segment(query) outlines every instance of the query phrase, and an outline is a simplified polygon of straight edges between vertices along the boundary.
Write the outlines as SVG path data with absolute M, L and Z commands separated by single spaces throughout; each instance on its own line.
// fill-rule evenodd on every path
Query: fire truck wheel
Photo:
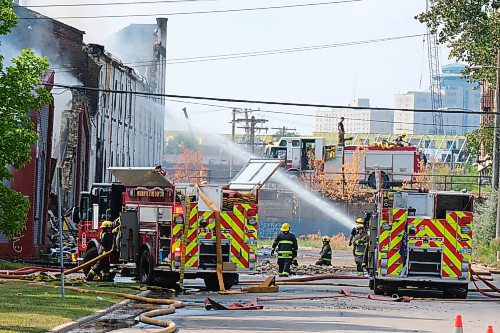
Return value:
M 468 290 L 468 284 L 465 284 L 461 285 L 457 285 L 450 287 L 444 288 L 443 290 L 443 294 L 444 298 L 454 298 L 463 299 L 467 298 Z
M 140 255 L 138 271 L 139 277 L 140 282 L 144 284 L 150 284 L 153 280 L 153 265 L 151 256 L 148 250 L 144 250 Z
M 371 173 L 368 178 L 368 184 L 371 188 L 375 189 L 377 188 L 376 181 L 376 173 L 375 171 Z M 382 182 L 382 188 L 384 189 L 388 189 L 389 187 L 389 176 L 383 171 L 381 172 Z
M 376 279 L 374 279 L 373 282 L 373 288 L 375 295 L 384 295 L 385 291 L 385 289 L 380 280 Z
M 84 257 L 83 263 L 85 263 L 97 257 L 98 255 L 98 251 L 96 247 L 94 247 L 96 246 L 89 248 Z M 83 269 L 84 274 L 87 275 L 89 272 L 91 268 L 91 266 L 88 266 Z

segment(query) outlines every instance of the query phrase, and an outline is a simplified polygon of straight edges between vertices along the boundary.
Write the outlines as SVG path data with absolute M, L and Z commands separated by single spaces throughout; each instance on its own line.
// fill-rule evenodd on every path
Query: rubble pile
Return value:
M 310 275 L 331 274 L 335 274 L 341 271 L 346 273 L 351 270 L 351 268 L 330 266 L 304 265 L 292 265 L 291 270 L 292 274 L 301 275 Z M 261 263 L 257 267 L 257 272 L 264 275 L 278 275 L 278 265 L 275 263 L 271 263 L 266 261 Z

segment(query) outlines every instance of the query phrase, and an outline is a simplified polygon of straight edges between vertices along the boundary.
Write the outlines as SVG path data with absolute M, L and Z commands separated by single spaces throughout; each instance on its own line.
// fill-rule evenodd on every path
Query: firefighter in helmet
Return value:
M 86 277 L 86 281 L 92 281 L 96 275 L 102 272 L 102 281 L 113 281 L 114 277 L 114 273 L 110 273 L 110 257 L 108 256 L 103 258 L 93 265 Z M 100 243 L 98 247 L 98 254 L 100 255 L 113 249 L 114 240 L 114 236 L 112 230 L 114 224 L 110 221 L 104 221 L 101 225 L 102 230 L 100 236 Z
M 406 134 L 407 133 L 403 132 L 398 136 L 396 137 L 395 142 L 397 146 L 403 147 L 405 143 L 409 143 L 406 141 L 405 140 Z
M 353 240 L 357 233 L 357 225 L 362 224 L 360 225 L 364 224 L 364 222 L 363 218 L 358 218 L 355 222 L 356 224 L 351 231 L 349 241 L 349 246 L 353 246 L 352 245 Z
M 366 248 L 368 244 L 369 238 L 365 228 L 364 223 L 357 223 L 356 228 L 357 232 L 353 239 L 353 252 L 355 261 L 357 268 L 357 276 L 364 276 L 364 257 Z
M 271 255 L 273 255 L 277 247 L 278 260 L 277 260 L 279 271 L 279 276 L 290 276 L 290 266 L 294 258 L 297 254 L 298 247 L 297 240 L 294 234 L 290 232 L 290 223 L 283 223 L 280 229 L 281 231 L 275 239 L 272 245 Z
M 323 236 L 322 239 L 323 245 L 322 249 L 320 253 L 320 259 L 314 264 L 317 265 L 322 265 L 331 266 L 332 254 L 332 250 L 330 244 L 330 238 L 327 236 Z

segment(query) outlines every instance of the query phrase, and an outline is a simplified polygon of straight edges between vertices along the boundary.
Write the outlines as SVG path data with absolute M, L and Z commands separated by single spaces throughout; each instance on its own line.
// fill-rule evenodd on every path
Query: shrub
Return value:
M 475 244 L 489 244 L 495 237 L 496 226 L 497 204 L 497 191 L 492 191 L 491 193 L 483 203 L 477 205 L 476 210 L 474 221 L 474 232 L 473 236 Z

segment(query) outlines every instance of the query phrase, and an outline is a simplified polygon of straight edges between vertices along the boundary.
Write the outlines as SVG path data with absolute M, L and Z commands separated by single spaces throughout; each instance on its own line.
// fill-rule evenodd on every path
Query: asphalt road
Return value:
M 249 332 L 425 332 L 452 332 L 456 314 L 462 314 L 464 333 L 477 332 L 485 333 L 488 325 L 493 325 L 495 332 L 500 332 L 500 300 L 492 301 L 476 292 L 470 292 L 467 300 L 450 301 L 443 299 L 441 292 L 408 290 L 399 292 L 400 295 L 406 295 L 416 298 L 407 303 L 402 303 L 371 300 L 366 296 L 371 292 L 367 286 L 369 280 L 329 280 L 324 282 L 339 282 L 366 286 L 360 287 L 350 287 L 310 285 L 280 286 L 279 293 L 267 294 L 236 294 L 224 295 L 203 291 L 203 280 L 190 280 L 184 284 L 192 290 L 191 294 L 176 297 L 185 303 L 186 307 L 177 310 L 175 314 L 155 318 L 174 320 L 180 332 Z M 258 301 L 265 307 L 261 310 L 205 310 L 204 301 L 207 296 L 225 305 L 233 303 L 246 303 L 258 297 L 263 298 L 279 297 L 285 299 L 273 301 Z M 336 295 L 344 288 L 349 289 L 355 297 L 343 297 L 339 298 L 290 300 L 285 298 Z M 118 332 L 154 331 L 156 327 L 140 324 Z M 262 279 L 264 276 L 248 276 L 242 275 L 239 281 Z M 340 253 L 344 265 L 350 263 L 350 258 Z M 494 283 L 499 286 L 500 276 L 496 274 Z M 307 262 L 307 254 L 303 260 Z M 240 289 L 240 285 L 232 289 Z

